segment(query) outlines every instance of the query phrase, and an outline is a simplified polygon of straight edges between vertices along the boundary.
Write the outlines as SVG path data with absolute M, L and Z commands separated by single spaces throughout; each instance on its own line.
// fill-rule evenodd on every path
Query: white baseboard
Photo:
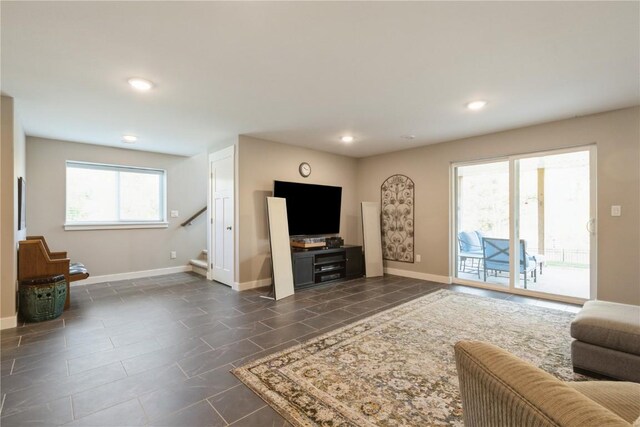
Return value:
M 17 314 L 15 315 L 2 318 L 0 318 L 0 330 L 1 330 L 18 327 L 17 326 Z
M 237 291 L 241 291 L 258 288 L 268 286 L 272 284 L 271 278 L 264 279 L 260 279 L 252 281 L 244 282 L 240 283 L 235 281 L 231 288 Z
M 89 285 L 99 283 L 148 277 L 164 275 L 182 272 L 187 272 L 192 271 L 192 265 L 185 265 L 187 266 L 182 266 L 148 270 L 114 274 L 98 276 L 91 276 L 84 280 L 73 282 L 72 281 L 71 286 Z
M 393 268 L 384 268 L 384 272 L 388 274 L 417 279 L 430 281 L 439 283 L 450 284 L 452 283 L 452 278 L 449 276 L 444 276 L 405 270 Z

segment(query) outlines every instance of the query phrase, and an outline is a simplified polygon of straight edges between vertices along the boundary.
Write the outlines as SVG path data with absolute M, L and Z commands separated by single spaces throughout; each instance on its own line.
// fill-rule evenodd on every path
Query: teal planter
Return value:
M 46 277 L 38 278 L 19 281 L 19 310 L 22 318 L 27 322 L 36 322 L 58 318 L 63 313 L 66 296 L 66 281 L 64 275 Z

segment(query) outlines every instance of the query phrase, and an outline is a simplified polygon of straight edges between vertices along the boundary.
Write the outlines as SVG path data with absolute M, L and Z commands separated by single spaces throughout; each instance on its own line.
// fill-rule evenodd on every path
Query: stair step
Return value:
M 188 262 L 192 265 L 206 270 L 207 268 L 207 262 L 202 260 L 192 259 Z

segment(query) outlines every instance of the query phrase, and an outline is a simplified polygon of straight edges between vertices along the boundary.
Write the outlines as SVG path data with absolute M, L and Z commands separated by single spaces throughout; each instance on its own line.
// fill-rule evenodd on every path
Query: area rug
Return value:
M 458 340 L 480 340 L 494 343 L 563 380 L 584 379 L 571 370 L 569 325 L 574 315 L 567 312 L 444 290 L 441 290 L 333 331 L 299 345 L 247 364 L 232 371 L 241 380 L 295 426 L 393 426 L 462 425 L 462 407 L 459 393 L 453 346 Z

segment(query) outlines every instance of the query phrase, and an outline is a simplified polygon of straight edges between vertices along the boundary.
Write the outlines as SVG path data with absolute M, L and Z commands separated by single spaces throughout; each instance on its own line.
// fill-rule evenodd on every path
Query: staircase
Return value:
M 205 277 L 207 276 L 208 267 L 208 251 L 205 249 L 201 251 L 201 252 L 197 259 L 192 259 L 188 262 L 192 267 L 192 271 L 196 273 Z

